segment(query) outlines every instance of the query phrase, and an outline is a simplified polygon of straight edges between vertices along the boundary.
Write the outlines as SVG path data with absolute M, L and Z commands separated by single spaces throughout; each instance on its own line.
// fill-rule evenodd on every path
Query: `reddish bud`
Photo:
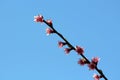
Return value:
M 97 65 L 91 62 L 92 63 L 88 64 L 88 66 L 90 70 L 94 70 L 96 66 Z
M 78 64 L 82 65 L 82 66 L 87 63 L 85 59 L 83 58 L 81 59 L 79 59 Z
M 59 41 L 58 44 L 59 48 L 63 47 L 63 46 L 67 43 Z
M 97 64 L 100 59 L 99 57 L 95 57 L 93 58 L 92 59 L 92 63 L 93 63 Z
M 43 16 L 41 15 L 37 15 L 39 16 L 34 16 L 34 21 L 37 22 L 41 22 L 42 24 L 43 20 Z
M 47 35 L 50 35 L 51 33 L 55 33 L 54 32 L 51 28 L 47 28 L 46 31 Z
M 94 80 L 100 80 L 98 79 L 103 78 L 99 75 L 95 74 L 93 76 Z
M 71 50 L 70 48 L 65 48 L 64 50 L 66 54 L 69 54 Z
M 52 26 L 52 20 L 46 20 L 47 24 L 51 26 Z
M 83 48 L 82 48 L 78 46 L 75 47 L 76 51 L 79 55 L 84 53 L 84 52 Z

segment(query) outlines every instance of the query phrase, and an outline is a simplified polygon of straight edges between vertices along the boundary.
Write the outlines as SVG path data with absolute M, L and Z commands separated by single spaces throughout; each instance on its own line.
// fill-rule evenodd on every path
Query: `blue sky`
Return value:
M 67 38 L 69 42 L 75 46 L 79 45 L 85 48 L 85 55 L 90 59 L 95 56 L 101 57 L 101 59 L 98 65 L 100 69 L 102 69 L 105 74 L 109 80 L 115 80 L 119 79 L 119 69 L 120 65 L 119 61 L 120 39 L 120 1 L 118 0 L 61 0 L 24 0 L 0 0 L 0 57 L 0 80 L 88 80 L 92 79 L 92 75 L 97 71 L 89 71 L 87 66 L 82 67 L 76 63 L 80 57 L 73 51 L 69 55 L 65 55 L 63 49 L 58 49 L 57 42 L 62 39 L 55 35 L 46 36 L 45 30 L 47 27 L 47 25 L 33 22 L 33 20 L 35 15 L 42 14 L 45 19 L 52 19 L 55 28 Z

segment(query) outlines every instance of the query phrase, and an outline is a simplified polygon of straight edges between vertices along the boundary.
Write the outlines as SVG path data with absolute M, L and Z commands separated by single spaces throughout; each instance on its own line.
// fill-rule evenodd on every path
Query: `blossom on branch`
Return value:
M 81 59 L 79 59 L 78 64 L 82 65 L 82 66 L 86 64 L 88 62 L 83 58 Z
M 41 15 L 37 15 L 39 16 L 34 16 L 34 21 L 37 22 L 41 22 L 42 24 L 43 20 L 43 16 Z
M 46 20 L 47 24 L 50 26 L 52 26 L 52 20 Z
M 79 55 L 84 53 L 84 52 L 83 48 L 82 48 L 78 46 L 75 47 L 76 51 Z
M 93 57 L 92 59 L 92 63 L 95 63 L 97 66 L 97 64 L 100 59 L 99 57 Z
M 97 65 L 91 62 L 92 63 L 88 64 L 89 70 L 94 70 L 96 66 Z
M 69 54 L 71 50 L 71 48 L 65 48 L 64 50 L 66 54 Z
M 88 63 L 88 66 L 90 70 L 94 70 L 97 65 L 99 60 L 101 59 L 97 57 L 93 57 L 90 63 L 89 65 Z
M 58 44 L 59 49 L 60 48 L 64 46 L 65 45 L 67 44 L 64 42 L 59 41 Z
M 100 80 L 98 79 L 102 78 L 102 76 L 95 74 L 93 76 L 94 80 Z
M 54 32 L 51 28 L 47 28 L 46 31 L 47 35 L 50 35 L 51 33 L 55 33 Z

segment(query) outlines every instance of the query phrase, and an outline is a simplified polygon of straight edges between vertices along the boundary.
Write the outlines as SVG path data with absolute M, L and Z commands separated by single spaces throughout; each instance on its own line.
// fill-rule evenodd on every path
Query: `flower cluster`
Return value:
M 34 21 L 37 22 L 43 23 L 43 22 L 47 24 L 50 28 L 46 28 L 46 34 L 49 35 L 53 33 L 55 33 L 65 41 L 58 41 L 58 47 L 61 48 L 66 45 L 69 47 L 65 48 L 64 47 L 64 52 L 67 54 L 69 54 L 71 50 L 73 50 L 77 52 L 77 54 L 82 56 L 83 57 L 79 59 L 78 64 L 82 65 L 80 66 L 85 66 L 83 65 L 87 64 L 89 68 L 89 70 L 93 70 L 96 69 L 97 71 L 96 67 L 97 69 L 97 65 L 100 59 L 99 57 L 93 57 L 90 62 L 84 55 L 84 49 L 82 47 L 78 46 L 73 47 L 64 37 L 53 28 L 53 24 L 51 19 L 47 20 L 44 20 L 43 16 L 41 15 L 37 15 L 39 16 L 34 16 Z M 103 76 L 95 74 L 93 76 L 94 80 L 98 80 L 103 77 Z M 100 73 L 98 70 L 99 73 L 103 75 L 103 73 Z M 107 80 L 105 76 L 104 78 Z
M 68 44 L 66 42 L 58 41 L 58 47 L 61 48 L 66 45 Z M 73 48 L 65 48 L 64 51 L 66 54 L 69 54 L 72 49 Z
M 89 70 L 94 70 L 96 67 L 99 60 L 99 58 L 98 57 L 94 57 L 94 59 L 93 57 L 90 63 L 85 59 L 84 58 L 80 59 L 79 58 L 78 64 L 82 65 L 83 67 L 83 65 L 88 64 Z
M 97 57 L 93 57 L 90 63 L 89 65 L 88 63 L 88 66 L 90 70 L 94 70 L 95 69 L 97 65 L 99 60 L 101 59 Z
M 37 15 L 39 16 L 34 16 L 34 21 L 37 22 L 41 22 L 41 23 L 45 21 L 46 22 L 47 25 L 48 24 L 50 26 L 52 26 L 52 20 L 46 20 L 46 21 L 44 19 L 42 15 Z M 46 34 L 49 35 L 52 33 L 55 33 L 53 32 L 55 31 L 50 28 L 46 28 Z
M 83 47 L 82 49 L 80 46 L 76 46 L 75 50 L 79 55 L 84 53 Z M 58 44 L 59 49 L 60 48 L 64 46 L 64 45 L 68 45 L 67 44 L 66 42 L 59 41 Z M 66 54 L 69 54 L 72 49 L 70 46 L 69 48 L 65 48 L 64 50 Z

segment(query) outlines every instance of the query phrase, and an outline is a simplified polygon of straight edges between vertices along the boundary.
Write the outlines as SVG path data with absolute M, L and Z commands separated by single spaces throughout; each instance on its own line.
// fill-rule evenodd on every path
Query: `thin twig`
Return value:
M 52 26 L 54 25 L 49 25 L 44 19 L 43 22 L 47 24 L 56 34 L 64 40 L 69 47 L 73 50 L 75 50 L 75 46 L 74 48 L 73 45 L 60 33 Z M 98 69 L 97 65 L 95 68 L 96 70 L 102 77 L 103 78 L 106 80 L 108 80 L 106 76 L 103 74 L 102 70 Z M 90 61 L 86 58 L 88 57 L 86 57 L 82 54 L 80 54 L 82 57 L 83 58 L 87 61 L 88 64 L 90 64 Z

